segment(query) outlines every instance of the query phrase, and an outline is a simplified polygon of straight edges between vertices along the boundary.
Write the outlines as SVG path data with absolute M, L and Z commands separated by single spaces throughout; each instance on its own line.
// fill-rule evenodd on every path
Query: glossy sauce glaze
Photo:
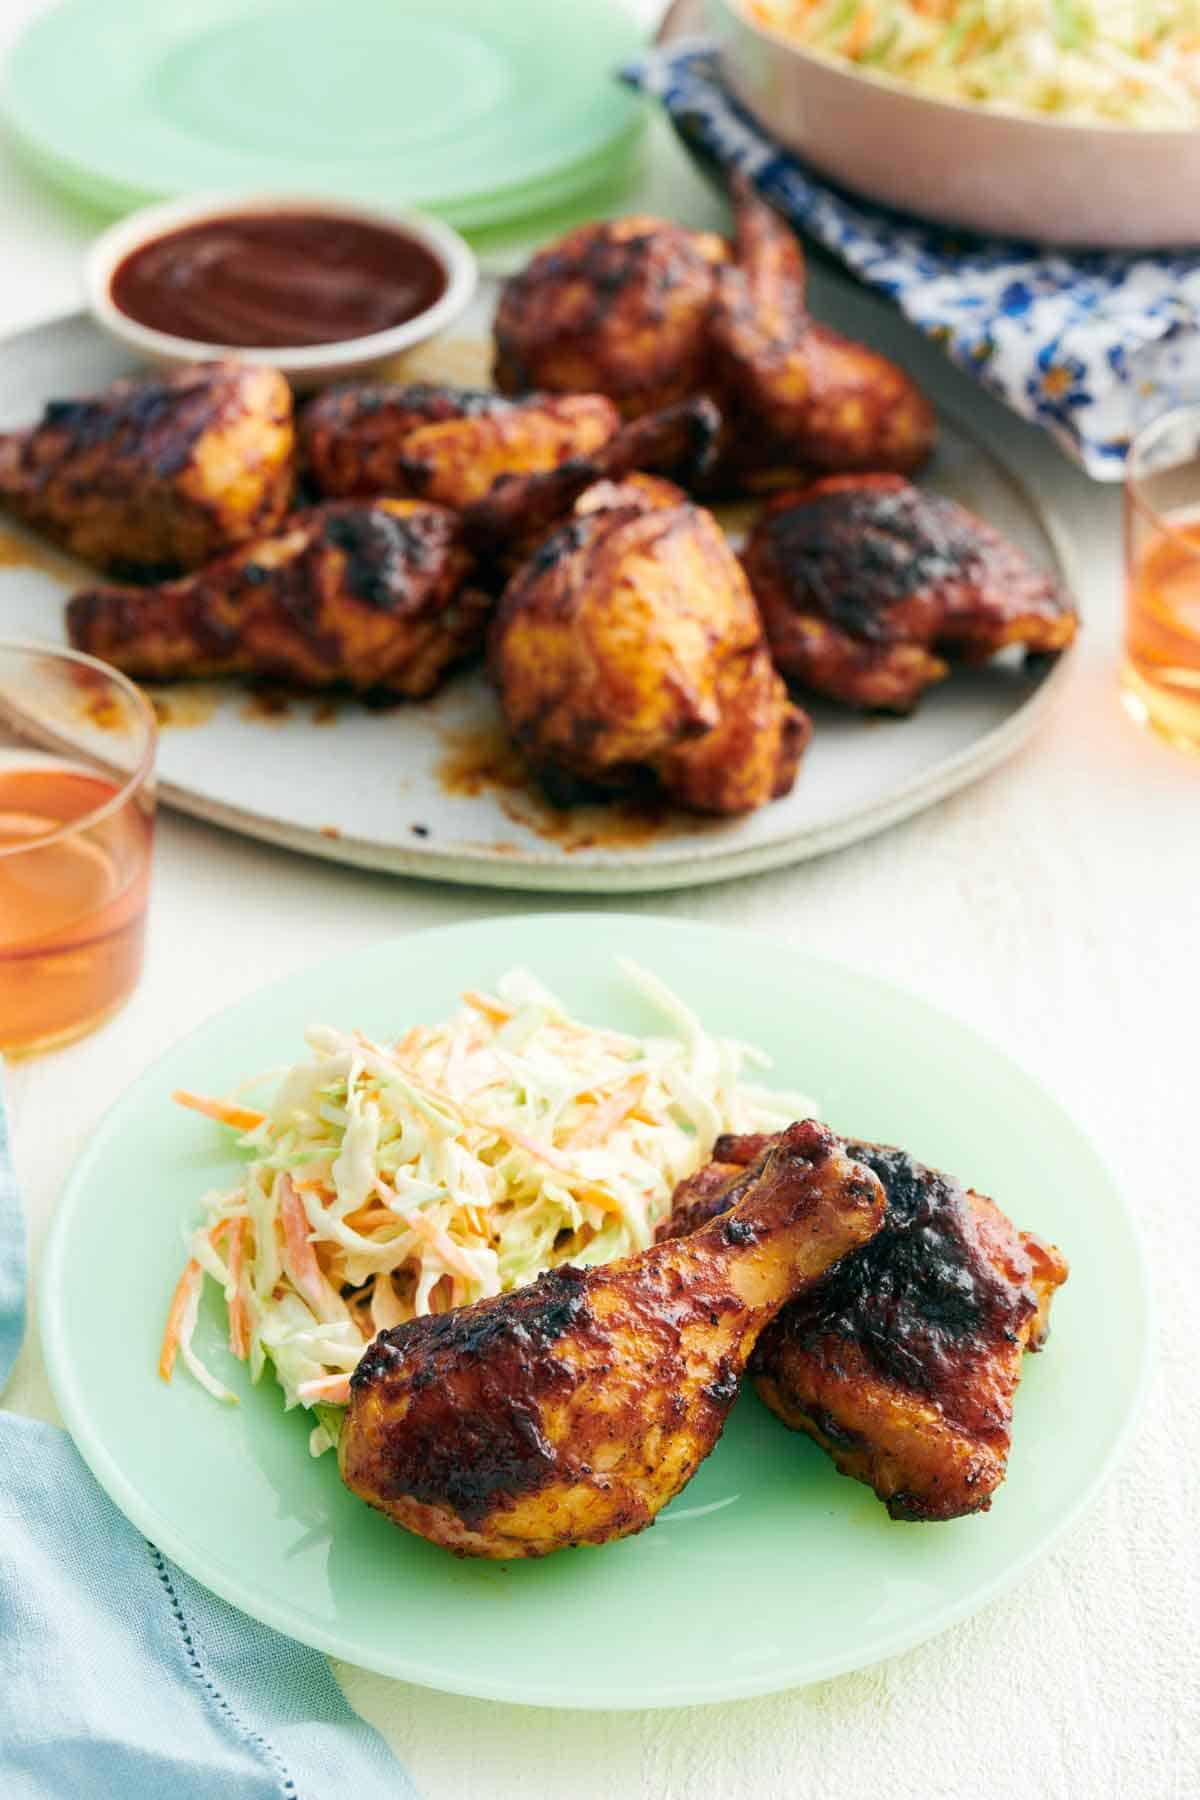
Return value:
M 695 1235 L 594 1267 L 558 1266 L 524 1287 L 440 1314 L 419 1316 L 377 1335 L 350 1377 L 351 1400 L 337 1447 L 347 1487 L 406 1527 L 457 1552 L 495 1556 L 542 1555 L 569 1544 L 602 1543 L 644 1528 L 689 1478 L 718 1440 L 756 1337 L 785 1301 L 877 1230 L 884 1209 L 881 1185 L 844 1156 L 829 1129 L 809 1120 L 784 1132 L 761 1179 L 732 1218 L 716 1220 Z
M 896 1520 L 946 1520 L 985 1510 L 1005 1475 L 1024 1350 L 1039 1348 L 1045 1336 L 1049 1303 L 1068 1271 L 1058 1251 L 1017 1229 L 992 1201 L 895 1148 L 848 1140 L 844 1152 L 881 1182 L 887 1207 L 883 1229 L 784 1309 L 757 1343 L 752 1365 L 760 1398 L 784 1423 L 815 1438 L 843 1473 L 869 1484 Z M 760 1166 L 769 1137 L 719 1138 L 713 1163 L 678 1188 L 666 1233 L 687 1232 L 729 1207 Z
M 955 1179 L 890 1146 L 846 1140 L 845 1152 L 879 1177 L 888 1203 L 884 1226 L 871 1240 L 838 1263 L 824 1280 L 784 1310 L 774 1335 L 765 1336 L 757 1355 L 759 1366 L 780 1337 L 814 1354 L 833 1340 L 856 1348 L 880 1380 L 929 1399 L 946 1418 L 983 1433 L 1008 1422 L 978 1417 L 979 1368 L 988 1355 L 1024 1345 L 1040 1306 L 1034 1273 L 1049 1271 L 1056 1286 L 1066 1275 L 1059 1256 L 1017 1229 L 990 1201 L 969 1192 Z M 677 1188 L 671 1215 L 658 1227 L 658 1239 L 687 1235 L 729 1210 L 758 1177 L 774 1139 L 766 1134 L 719 1137 L 712 1162 Z
M 232 215 L 204 220 L 138 246 L 117 266 L 110 283 L 110 297 L 118 309 L 142 326 L 195 341 L 241 348 L 283 348 L 342 342 L 389 330 L 427 311 L 447 291 L 447 270 L 433 251 L 401 228 L 316 212 Z
M 868 642 L 936 642 L 961 620 L 968 607 L 985 611 L 994 589 L 1031 611 L 1067 610 L 1053 579 L 991 527 L 950 498 L 916 486 L 893 474 L 827 478 L 794 495 L 780 498 L 764 514 L 750 552 L 750 564 L 774 578 L 781 603 L 826 619 L 853 637 Z
M 878 1175 L 887 1196 L 886 1223 L 877 1237 L 837 1267 L 819 1291 L 797 1303 L 788 1322 L 796 1341 L 812 1347 L 831 1333 L 859 1347 L 868 1364 L 885 1380 L 932 1400 L 944 1417 L 985 1436 L 1008 1427 L 980 1406 L 979 1359 L 1021 1343 L 1038 1309 L 1031 1257 L 1021 1237 L 1001 1214 L 996 1231 L 987 1230 L 980 1203 L 953 1177 L 926 1167 L 900 1149 L 850 1141 L 846 1151 Z

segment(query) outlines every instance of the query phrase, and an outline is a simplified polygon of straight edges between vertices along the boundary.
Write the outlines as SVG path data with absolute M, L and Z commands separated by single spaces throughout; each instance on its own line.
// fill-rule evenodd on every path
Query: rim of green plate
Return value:
M 213 187 L 212 179 L 198 171 L 184 180 L 145 181 L 143 169 L 76 141 L 77 123 L 65 136 L 54 124 L 54 111 L 64 103 L 58 88 L 46 93 L 42 65 L 47 59 L 58 74 L 64 66 L 95 67 L 87 52 L 86 37 L 94 28 L 89 14 L 100 18 L 109 0 L 64 0 L 33 20 L 11 45 L 0 71 L 0 119 L 18 150 L 45 178 L 90 206 L 121 211 Z M 642 95 L 616 82 L 616 69 L 645 45 L 646 34 L 637 21 L 620 7 L 602 6 L 591 23 L 605 31 L 604 68 L 612 77 L 611 114 L 581 147 L 574 147 L 564 156 L 549 148 L 524 159 L 528 166 L 515 177 L 477 188 L 460 185 L 450 191 L 423 190 L 391 196 L 393 204 L 430 211 L 460 227 L 485 229 L 562 206 L 608 180 L 625 167 L 645 128 L 649 109 Z M 315 192 L 324 186 L 307 162 L 292 174 L 273 163 L 219 184 L 227 188 L 304 186 Z M 328 183 L 330 197 L 367 203 L 388 201 L 372 184 L 360 187 L 349 178 Z M 84 47 L 72 43 L 72 32 L 84 34 Z

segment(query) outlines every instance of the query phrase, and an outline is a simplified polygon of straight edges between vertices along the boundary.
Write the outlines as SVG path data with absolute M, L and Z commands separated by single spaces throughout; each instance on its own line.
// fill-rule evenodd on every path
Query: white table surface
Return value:
M 559 1713 L 463 1701 L 339 1666 L 337 1673 L 354 1705 L 380 1727 L 431 1800 L 539 1796 L 603 1800 L 862 1795 L 945 1797 L 1180 1800 L 1200 1793 L 1200 1432 L 1194 1335 L 1200 1277 L 1196 1159 L 1200 998 L 1200 766 L 1136 731 L 1118 705 L 1119 506 L 1117 493 L 1090 484 L 1035 433 L 1004 414 L 884 311 L 836 280 L 817 281 L 817 309 L 899 351 L 922 378 L 963 404 L 1032 481 L 1073 542 L 1086 625 L 1060 711 L 1007 767 L 943 805 L 865 844 L 797 869 L 709 889 L 624 902 L 626 909 L 754 927 L 891 977 L 979 1026 L 1046 1081 L 1103 1147 L 1144 1223 L 1156 1299 L 1156 1366 L 1142 1427 L 1124 1465 L 1092 1512 L 1016 1591 L 931 1644 L 887 1664 L 802 1691 L 722 1707 L 636 1714 Z M 15 1067 L 6 1081 L 36 1258 L 65 1174 L 98 1118 L 137 1073 L 187 1029 L 257 987 L 328 953 L 434 923 L 533 908 L 534 898 L 393 880 L 303 859 L 167 815 L 161 819 L 146 978 L 129 1008 L 99 1035 L 49 1059 Z M 31 322 L 77 303 L 79 252 L 95 227 L 0 152 L 0 330 Z M 720 221 L 718 203 L 661 130 L 636 197 L 693 225 Z M 4 1404 L 54 1420 L 35 1332 L 31 1334 Z M 41 1 L 2 0 L 0 48 Z M 721 1656 L 721 1618 L 713 1618 L 713 1657 Z M 630 1632 L 637 1632 L 638 1595 L 629 1595 Z M 1120 1317 L 1094 1327 L 1119 1334 Z

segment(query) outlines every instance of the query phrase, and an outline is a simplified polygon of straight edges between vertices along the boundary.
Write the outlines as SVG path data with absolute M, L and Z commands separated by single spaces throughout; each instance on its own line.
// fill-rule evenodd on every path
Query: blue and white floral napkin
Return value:
M 692 40 L 648 53 L 623 71 L 626 79 L 661 101 L 684 141 L 723 167 L 742 169 L 788 218 L 868 284 L 891 296 L 914 324 L 944 347 L 953 360 L 1023 416 L 1041 425 L 1097 480 L 1121 480 L 1129 438 L 1146 419 L 1183 400 L 1200 399 L 1200 253 L 1058 252 L 1020 243 L 988 241 L 917 222 L 854 199 L 822 182 L 762 132 L 722 87 L 713 44 Z

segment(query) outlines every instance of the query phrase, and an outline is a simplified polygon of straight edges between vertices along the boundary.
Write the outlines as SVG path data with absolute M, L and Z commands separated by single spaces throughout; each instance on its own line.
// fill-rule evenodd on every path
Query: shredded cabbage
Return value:
M 900 78 L 936 97 L 1060 115 L 1067 118 L 1146 126 L 1192 126 L 1200 121 L 1200 13 L 1195 0 L 744 0 L 749 16 L 803 45 Z
M 598 1263 L 648 1245 L 678 1183 L 705 1162 L 719 1133 L 776 1130 L 816 1109 L 807 1097 L 759 1088 L 746 1075 L 769 1061 L 750 1046 L 709 1035 L 692 1012 L 653 975 L 622 959 L 622 972 L 665 1020 L 666 1035 L 640 1038 L 580 1023 L 530 973 L 516 969 L 501 977 L 495 995 L 468 992 L 450 1021 L 411 1028 L 392 1044 L 323 1026 L 306 1033 L 311 1056 L 282 1073 L 266 1111 L 258 1115 L 237 1102 L 178 1098 L 234 1125 L 249 1156 L 235 1187 L 209 1196 L 190 1245 L 191 1262 L 221 1288 L 229 1316 L 231 1348 L 246 1358 L 253 1380 L 271 1363 L 288 1408 L 304 1404 L 317 1419 L 309 1442 L 314 1455 L 334 1445 L 350 1374 L 375 1333 L 412 1318 L 512 1290 L 558 1263 Z M 192 1345 L 198 1284 L 177 1339 L 185 1364 L 217 1398 L 234 1398 L 201 1363 Z

